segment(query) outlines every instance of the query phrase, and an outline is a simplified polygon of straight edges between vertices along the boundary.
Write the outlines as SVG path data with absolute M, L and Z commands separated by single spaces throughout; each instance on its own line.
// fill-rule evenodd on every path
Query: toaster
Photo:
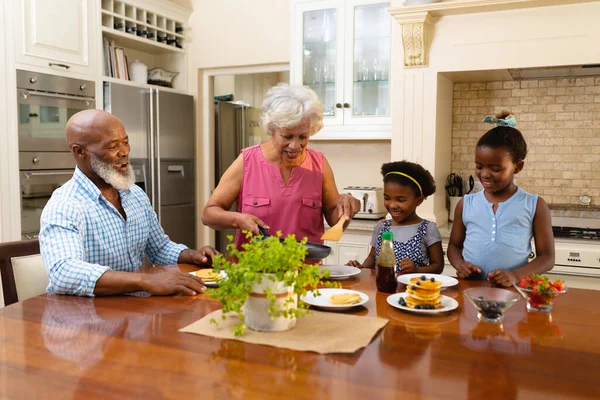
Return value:
M 360 211 L 353 217 L 359 219 L 379 219 L 383 218 L 387 215 L 387 211 L 384 206 L 383 189 L 384 188 L 378 187 L 349 186 L 342 189 L 342 192 L 351 195 L 360 201 Z

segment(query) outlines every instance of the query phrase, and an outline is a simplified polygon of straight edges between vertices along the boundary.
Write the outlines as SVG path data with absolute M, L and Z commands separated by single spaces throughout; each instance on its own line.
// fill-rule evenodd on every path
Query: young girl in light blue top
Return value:
M 527 145 L 520 131 L 514 128 L 516 121 L 510 113 L 504 112 L 495 118 L 490 116 L 483 120 L 497 125 L 481 137 L 477 143 L 475 156 L 476 174 L 483 186 L 484 190 L 474 194 L 465 196 L 457 205 L 448 248 L 448 258 L 455 269 L 459 278 L 480 279 L 487 279 L 496 285 L 508 287 L 517 282 L 520 276 L 535 273 L 544 273 L 554 266 L 554 241 L 549 207 L 545 201 L 537 195 L 530 194 L 515 185 L 514 176 L 522 170 L 527 152 Z M 532 236 L 535 240 L 536 258 L 530 261 Z

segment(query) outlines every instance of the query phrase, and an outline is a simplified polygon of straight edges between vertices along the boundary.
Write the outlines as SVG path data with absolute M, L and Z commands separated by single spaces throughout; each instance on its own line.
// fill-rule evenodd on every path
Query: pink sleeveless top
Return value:
M 258 144 L 242 150 L 243 158 L 243 181 L 237 201 L 238 211 L 244 213 L 255 215 L 263 221 L 270 227 L 269 233 L 274 236 L 277 231 L 281 231 L 284 238 L 289 234 L 295 234 L 298 240 L 307 237 L 309 242 L 323 244 L 320 238 L 324 231 L 324 226 L 322 208 L 322 197 L 324 157 L 321 152 L 307 148 L 305 159 L 300 166 L 293 168 L 287 185 L 285 185 L 279 168 L 271 164 L 264 157 Z M 235 242 L 237 246 L 246 241 L 241 232 L 237 230 Z

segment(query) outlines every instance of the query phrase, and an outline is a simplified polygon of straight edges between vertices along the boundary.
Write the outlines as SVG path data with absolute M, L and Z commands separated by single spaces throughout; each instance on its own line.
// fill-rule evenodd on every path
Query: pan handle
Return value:
M 258 225 L 258 228 L 261 235 L 266 238 L 266 237 L 270 237 L 269 231 L 262 227 L 263 226 Z

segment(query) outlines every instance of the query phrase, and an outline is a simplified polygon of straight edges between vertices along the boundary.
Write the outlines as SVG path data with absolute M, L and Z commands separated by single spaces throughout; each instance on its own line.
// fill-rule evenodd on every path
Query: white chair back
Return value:
M 28 298 L 34 297 L 44 293 L 49 282 L 47 272 L 43 261 L 40 254 L 35 255 L 11 258 L 11 262 L 13 266 L 13 272 L 19 301 L 22 301 Z

